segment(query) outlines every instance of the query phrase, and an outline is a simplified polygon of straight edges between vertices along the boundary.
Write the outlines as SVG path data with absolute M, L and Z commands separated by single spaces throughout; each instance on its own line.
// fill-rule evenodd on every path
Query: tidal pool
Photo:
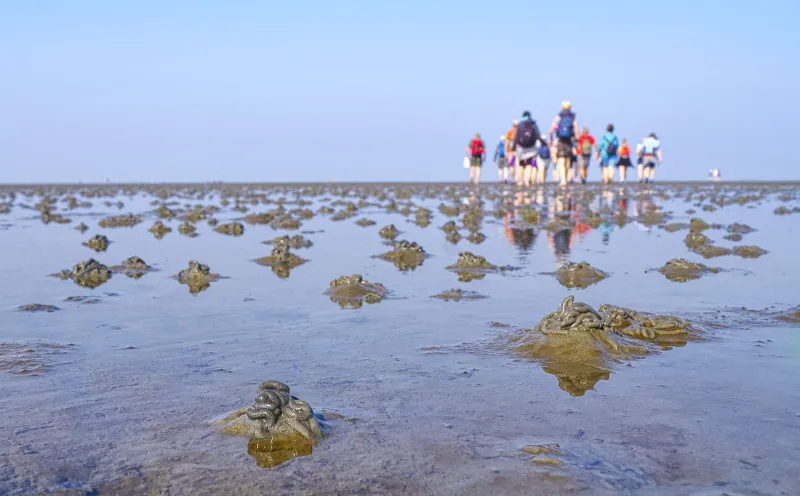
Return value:
M 800 494 L 800 337 L 797 320 L 800 228 L 800 184 L 669 184 L 548 188 L 521 193 L 506 187 L 435 184 L 0 186 L 0 275 L 0 425 L 0 494 L 257 494 L 703 494 Z M 570 297 L 595 309 L 606 303 L 645 314 L 676 317 L 692 325 L 691 339 L 652 340 L 620 335 L 601 342 L 645 347 L 646 353 L 605 354 L 600 368 L 587 369 L 562 345 L 555 356 L 542 347 L 529 356 L 516 352 L 512 344 Z M 219 419 L 251 404 L 259 383 L 281 380 L 318 415 L 326 436 L 316 445 L 228 436 L 218 428 Z M 135 255 L 152 267 L 131 277 L 117 270 L 94 288 L 49 276 L 91 257 L 110 268 Z M 387 290 L 375 304 L 341 306 L 326 293 L 333 280 L 356 275 Z M 379 231 L 392 223 L 406 241 L 424 246 L 424 263 L 405 271 L 375 256 L 393 250 Z M 306 262 L 281 272 L 254 262 L 270 255 L 274 247 L 263 243 L 285 235 L 308 240 L 290 249 Z M 569 262 L 598 266 L 608 277 L 586 286 L 564 287 L 553 274 Z M 463 280 L 447 269 L 465 251 L 504 269 Z M 219 278 L 192 291 L 172 277 L 194 260 L 208 265 Z M 675 258 L 720 269 L 690 278 L 667 278 L 658 270 Z M 707 237 L 704 245 L 732 251 L 707 261 L 683 242 L 692 231 Z M 114 241 L 95 254 L 81 244 L 98 234 Z M 432 297 L 445 289 L 483 296 L 455 301 Z M 733 255 L 737 246 L 758 247 L 767 252 L 755 259 Z M 56 306 L 60 311 L 20 311 L 33 304 Z M 214 226 L 240 224 L 232 237 Z M 161 220 L 158 237 L 149 230 Z

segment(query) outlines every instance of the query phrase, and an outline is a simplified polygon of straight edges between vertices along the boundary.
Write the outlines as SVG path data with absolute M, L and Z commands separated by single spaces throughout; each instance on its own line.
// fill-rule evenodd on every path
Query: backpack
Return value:
M 606 155 L 610 157 L 616 156 L 618 151 L 617 148 L 616 139 L 614 136 L 608 143 L 606 147 Z
M 575 114 L 569 112 L 567 113 L 563 113 L 561 114 L 556 134 L 561 139 L 571 139 L 574 135 L 574 130 Z
M 539 153 L 539 157 L 544 160 L 549 160 L 551 157 L 551 152 L 549 147 L 547 144 L 543 144 L 540 148 Z
M 534 147 L 539 138 L 539 130 L 534 120 L 524 120 L 518 125 L 517 134 L 517 144 L 523 148 L 529 148 Z
M 584 139 L 581 146 L 581 153 L 583 156 L 587 156 L 591 155 L 592 145 L 591 141 L 588 139 Z
M 476 138 L 472 141 L 471 146 L 471 155 L 474 157 L 481 157 L 484 153 L 484 146 L 482 140 Z
M 501 141 L 498 145 L 497 149 L 497 153 L 499 158 L 504 158 L 505 156 L 505 151 L 506 147 L 505 145 L 505 141 Z

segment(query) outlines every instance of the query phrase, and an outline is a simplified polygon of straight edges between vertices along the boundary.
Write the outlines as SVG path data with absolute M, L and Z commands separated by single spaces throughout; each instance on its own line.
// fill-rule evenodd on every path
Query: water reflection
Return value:
M 567 262 L 576 245 L 585 241 L 593 230 L 600 234 L 603 244 L 609 245 L 616 228 L 621 228 L 634 221 L 640 229 L 648 231 L 652 225 L 663 222 L 668 216 L 661 210 L 651 190 L 642 190 L 610 186 L 599 191 L 582 188 L 578 189 L 546 188 L 513 193 L 505 190 L 500 203 L 505 214 L 502 219 L 503 233 L 509 244 L 517 249 L 523 259 L 532 252 L 541 231 L 545 232 L 546 243 L 560 266 Z M 633 205 L 633 217 L 631 218 L 631 205 Z
M 248 454 L 254 458 L 258 467 L 265 468 L 272 468 L 288 461 L 293 458 L 311 455 L 313 449 L 314 443 L 296 432 L 295 434 L 287 436 L 275 436 L 268 438 L 250 438 L 248 445 Z

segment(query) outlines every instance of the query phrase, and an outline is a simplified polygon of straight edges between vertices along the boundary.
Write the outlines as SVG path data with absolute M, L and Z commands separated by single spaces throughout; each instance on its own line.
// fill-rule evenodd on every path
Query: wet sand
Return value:
M 777 318 L 798 306 L 800 217 L 780 213 L 800 206 L 799 184 L 658 184 L 654 186 L 547 188 L 523 194 L 491 184 L 475 189 L 460 185 L 188 185 L 0 186 L 0 242 L 4 248 L 0 269 L 7 282 L 0 291 L 0 437 L 0 494 L 268 493 L 273 494 L 799 494 L 800 348 L 796 322 Z M 680 317 L 703 329 L 703 339 L 610 366 L 606 375 L 579 397 L 563 390 L 545 362 L 526 359 L 499 344 L 512 334 L 533 328 L 569 295 L 596 308 L 602 303 Z M 329 419 L 326 437 L 308 454 L 267 470 L 248 453 L 248 439 L 220 434 L 214 421 L 249 404 L 259 382 L 281 380 L 316 410 Z M 110 268 L 135 255 L 155 269 L 134 277 L 118 272 L 94 289 L 49 276 L 91 257 Z M 333 279 L 356 274 L 387 289 L 384 300 L 344 310 L 325 293 Z M 406 271 L 373 256 L 392 250 L 378 231 L 393 223 L 403 238 L 425 247 L 424 264 Z M 694 217 L 709 224 L 702 232 L 714 247 L 758 246 L 768 252 L 757 259 L 730 255 L 706 259 L 683 244 Z M 262 241 L 301 234 L 314 244 L 291 251 L 307 261 L 280 274 L 255 262 L 273 250 Z M 465 250 L 484 257 L 497 267 L 515 267 L 464 282 L 446 268 Z M 587 262 L 609 276 L 583 289 L 563 287 L 553 273 L 568 262 Z M 195 294 L 172 277 L 192 260 L 200 261 L 221 277 Z M 666 278 L 658 270 L 675 257 L 721 269 L 681 283 Z M 487 297 L 456 302 L 430 297 L 452 287 Z M 244 223 L 242 236 L 221 235 L 207 220 Z M 129 227 L 99 227 L 102 219 L 131 214 L 141 221 Z M 90 251 L 81 243 L 100 233 L 113 241 L 103 253 Z M 725 238 L 735 222 L 753 227 L 738 243 Z M 559 444 L 558 453 L 538 455 L 522 450 L 525 446 Z M 439 227 L 453 219 L 462 238 L 454 245 Z M 157 219 L 173 229 L 159 239 L 148 231 Z M 428 228 L 415 223 L 419 207 L 432 211 Z M 196 228 L 196 238 L 177 231 L 188 215 Z M 54 305 L 60 311 L 19 311 L 27 304 Z M 487 238 L 478 245 L 466 238 L 478 228 Z M 246 216 L 270 212 L 251 224 Z M 355 222 L 364 217 L 376 223 L 362 227 Z

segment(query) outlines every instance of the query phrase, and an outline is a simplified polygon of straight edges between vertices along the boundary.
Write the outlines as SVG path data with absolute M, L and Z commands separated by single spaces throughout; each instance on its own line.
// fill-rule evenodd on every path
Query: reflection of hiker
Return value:
M 651 133 L 642 143 L 642 161 L 645 182 L 649 183 L 654 181 L 656 164 L 663 164 L 663 157 L 660 147 L 660 143 L 655 133 Z
M 466 151 L 467 156 L 470 158 L 470 183 L 479 184 L 482 163 L 485 159 L 485 147 L 479 133 L 476 133 L 473 139 L 468 143 Z
M 607 126 L 607 132 L 601 138 L 598 146 L 599 152 L 598 157 L 601 162 L 601 173 L 603 184 L 610 184 L 613 180 L 615 167 L 619 158 L 618 155 L 619 142 L 617 136 L 613 133 L 614 129 L 613 123 Z
M 561 186 L 566 185 L 568 180 L 567 171 L 571 169 L 572 164 L 573 144 L 573 140 L 578 136 L 578 126 L 575 114 L 571 109 L 573 107 L 569 101 L 564 101 L 561 106 L 562 110 L 555 118 L 551 126 L 549 133 L 549 137 L 552 142 L 554 136 L 558 139 L 556 156 L 558 173 Z
M 498 178 L 500 182 L 508 182 L 509 172 L 509 168 L 508 159 L 506 155 L 506 136 L 501 136 L 495 151 L 493 162 L 498 169 Z
M 517 164 L 516 180 L 519 187 L 530 185 L 532 172 L 535 167 L 535 160 L 538 153 L 538 148 L 540 140 L 540 135 L 538 127 L 536 123 L 531 117 L 530 112 L 525 111 L 517 128 L 514 144 L 514 149 L 516 150 Z
M 589 134 L 588 128 L 583 128 L 582 132 L 578 140 L 578 150 L 580 154 L 578 158 L 579 171 L 581 182 L 585 184 L 587 179 L 588 170 L 590 163 L 592 152 L 592 148 L 598 156 L 599 154 L 598 148 L 594 137 Z
M 537 170 L 536 172 L 537 176 L 535 182 L 538 184 L 545 184 L 547 171 L 551 162 L 551 151 L 550 146 L 545 136 L 540 136 L 540 146 L 538 155 L 536 159 L 537 165 Z
M 619 170 L 621 183 L 625 184 L 627 175 L 627 169 L 632 165 L 631 160 L 631 150 L 627 139 L 623 139 L 620 147 L 618 152 L 619 159 L 617 163 L 617 167 Z

